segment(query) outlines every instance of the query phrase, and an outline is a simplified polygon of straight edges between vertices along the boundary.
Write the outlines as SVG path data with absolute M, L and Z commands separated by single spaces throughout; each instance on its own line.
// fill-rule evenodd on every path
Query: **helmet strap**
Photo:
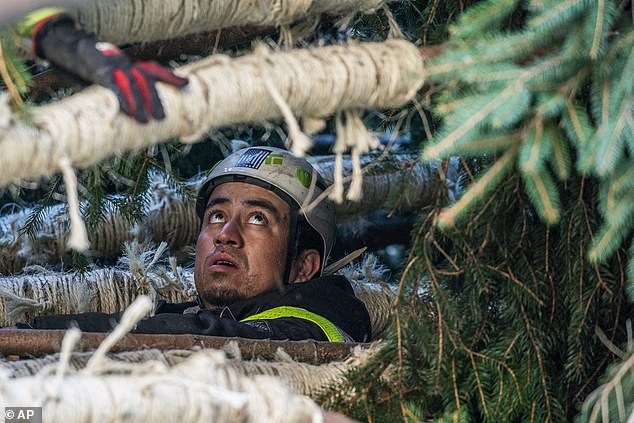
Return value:
M 292 265 L 297 253 L 297 242 L 299 234 L 297 230 L 298 214 L 298 208 L 291 205 L 290 214 L 289 231 L 288 236 L 286 260 L 284 273 L 282 281 L 282 286 L 290 284 L 290 276 Z

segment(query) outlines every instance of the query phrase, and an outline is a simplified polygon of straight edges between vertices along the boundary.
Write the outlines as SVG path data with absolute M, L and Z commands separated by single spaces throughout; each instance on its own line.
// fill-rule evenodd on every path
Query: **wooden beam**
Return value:
M 194 335 L 148 334 L 129 334 L 122 338 L 110 351 L 117 352 L 145 349 L 171 350 L 178 349 L 191 349 L 195 347 L 217 349 L 221 349 L 232 341 L 237 341 L 243 360 L 250 360 L 259 359 L 272 361 L 276 359 L 276 353 L 279 348 L 283 349 L 293 360 L 317 365 L 333 361 L 341 361 L 350 356 L 356 346 L 370 344 L 320 342 L 311 340 L 301 341 L 279 341 Z M 62 341 L 65 331 L 61 330 L 8 329 L 0 329 L 0 355 L 7 356 L 36 356 L 56 353 L 60 351 Z M 108 334 L 104 333 L 83 333 L 78 347 L 78 351 L 95 351 Z

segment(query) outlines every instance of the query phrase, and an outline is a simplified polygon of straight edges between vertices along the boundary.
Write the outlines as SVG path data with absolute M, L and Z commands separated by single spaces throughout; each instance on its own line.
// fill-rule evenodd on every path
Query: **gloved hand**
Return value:
M 97 41 L 94 36 L 77 29 L 71 16 L 63 13 L 49 17 L 38 23 L 33 32 L 34 49 L 36 54 L 58 67 L 87 81 L 101 85 L 110 89 L 117 95 L 121 110 L 143 124 L 152 119 L 163 119 L 165 114 L 155 86 L 157 81 L 165 82 L 176 87 L 182 87 L 189 83 L 187 79 L 175 75 L 168 69 L 152 61 L 132 61 L 114 45 Z

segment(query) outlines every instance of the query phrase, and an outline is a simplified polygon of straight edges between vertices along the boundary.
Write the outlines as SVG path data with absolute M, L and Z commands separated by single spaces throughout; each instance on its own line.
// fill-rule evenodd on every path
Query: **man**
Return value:
M 355 341 L 366 342 L 371 339 L 370 319 L 364 304 L 355 297 L 349 282 L 343 276 L 321 276 L 335 237 L 334 207 L 329 201 L 317 198 L 326 189 L 317 172 L 307 161 L 284 150 L 272 147 L 251 147 L 234 153 L 216 165 L 200 190 L 197 201 L 197 212 L 201 220 L 201 228 L 196 246 L 195 283 L 199 297 L 197 302 L 178 304 L 159 303 L 155 316 L 143 320 L 137 325 L 136 333 L 178 333 L 294 340 L 310 339 L 335 342 Z M 22 326 L 40 329 L 61 329 L 76 323 L 84 331 L 109 331 L 118 318 L 119 314 L 86 313 L 78 315 L 37 317 L 32 325 Z
M 163 119 L 165 115 L 160 99 L 156 90 L 155 83 L 159 81 L 181 88 L 187 84 L 187 79 L 179 77 L 157 63 L 150 61 L 133 62 L 114 45 L 96 40 L 94 36 L 76 28 L 73 18 L 61 8 L 50 7 L 38 9 L 26 15 L 18 25 L 17 30 L 20 35 L 32 38 L 34 55 L 49 61 L 55 67 L 91 83 L 98 84 L 110 89 L 117 95 L 121 110 L 141 123 L 146 123 L 152 119 Z

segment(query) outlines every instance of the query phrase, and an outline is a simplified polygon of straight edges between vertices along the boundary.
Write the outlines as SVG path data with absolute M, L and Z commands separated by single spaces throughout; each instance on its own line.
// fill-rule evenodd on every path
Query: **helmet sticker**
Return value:
M 254 169 L 259 169 L 259 168 L 263 162 L 272 151 L 264 149 L 258 148 L 249 148 L 244 152 L 240 158 L 233 167 L 244 167 Z
M 281 154 L 277 154 L 273 153 L 275 154 L 271 154 L 265 159 L 265 164 L 270 165 L 282 165 L 283 163 L 283 155 Z
M 309 172 L 302 168 L 297 168 L 296 171 L 296 177 L 302 185 L 307 189 L 310 185 L 312 178 L 311 174 Z

